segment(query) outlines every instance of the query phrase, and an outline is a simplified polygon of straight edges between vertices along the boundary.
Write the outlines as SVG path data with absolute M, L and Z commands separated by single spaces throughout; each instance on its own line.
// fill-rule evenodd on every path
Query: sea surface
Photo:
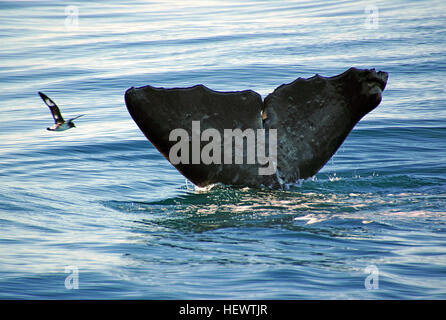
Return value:
M 259 1 L 137 1 L 0 1 L 0 299 L 446 299 L 446 1 Z M 131 118 L 124 103 L 124 91 L 133 86 L 183 87 L 200 84 L 222 91 L 253 89 L 264 97 L 276 87 L 300 77 L 335 76 L 353 66 L 388 71 L 390 76 L 381 104 L 361 120 L 326 166 L 315 177 L 285 190 L 216 187 L 197 190 L 146 139 Z M 54 123 L 48 109 L 36 92 L 43 91 L 59 105 L 65 118 L 85 114 L 75 121 L 77 127 L 60 133 L 45 130 Z

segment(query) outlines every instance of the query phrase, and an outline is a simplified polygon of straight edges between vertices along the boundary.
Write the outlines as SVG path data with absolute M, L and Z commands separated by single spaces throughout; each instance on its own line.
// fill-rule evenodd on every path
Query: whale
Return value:
M 219 183 L 227 186 L 280 188 L 314 176 L 327 163 L 360 120 L 379 105 L 389 77 L 387 72 L 353 67 L 338 75 L 327 77 L 318 75 L 308 78 L 298 78 L 290 83 L 281 85 L 263 99 L 260 94 L 252 90 L 232 91 L 215 91 L 201 84 L 190 87 L 163 88 L 149 85 L 128 88 L 124 96 L 126 107 L 131 117 L 148 140 L 180 173 L 197 186 L 204 187 Z

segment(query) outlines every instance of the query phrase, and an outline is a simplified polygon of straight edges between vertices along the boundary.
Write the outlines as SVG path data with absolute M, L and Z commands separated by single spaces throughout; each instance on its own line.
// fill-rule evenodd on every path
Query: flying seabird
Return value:
M 55 123 L 52 127 L 48 127 L 47 130 L 54 131 L 63 131 L 75 127 L 74 123 L 72 121 L 84 115 L 82 115 L 72 118 L 67 121 L 64 120 L 57 105 L 47 96 L 43 93 L 42 92 L 38 92 L 38 93 L 48 107 L 49 107 L 55 122 Z

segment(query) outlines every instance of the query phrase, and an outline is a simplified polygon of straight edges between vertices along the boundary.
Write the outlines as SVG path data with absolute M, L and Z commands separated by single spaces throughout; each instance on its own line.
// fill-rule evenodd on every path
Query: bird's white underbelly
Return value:
M 64 124 L 58 125 L 57 124 L 49 128 L 49 130 L 56 131 L 64 131 L 68 129 L 70 129 L 70 128 L 67 123 L 62 123 Z

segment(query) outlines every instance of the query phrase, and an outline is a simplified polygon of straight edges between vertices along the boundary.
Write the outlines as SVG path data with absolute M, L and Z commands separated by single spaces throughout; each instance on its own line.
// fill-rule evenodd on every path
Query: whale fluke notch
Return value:
M 176 141 L 170 141 L 169 136 L 173 129 L 184 129 L 193 137 L 192 121 L 199 121 L 201 133 L 207 129 L 216 129 L 223 138 L 225 129 L 254 129 L 277 130 L 277 171 L 268 175 L 259 175 L 260 164 L 248 164 L 246 160 L 246 142 L 243 146 L 243 164 L 214 164 L 194 163 L 190 152 L 188 163 L 177 163 L 173 164 L 183 175 L 196 185 L 201 187 L 216 183 L 222 183 L 228 185 L 257 187 L 264 186 L 276 188 L 285 183 L 292 183 L 315 175 L 333 155 L 360 119 L 379 105 L 388 77 L 386 72 L 364 69 L 351 68 L 341 74 L 333 77 L 324 77 L 317 75 L 307 79 L 299 78 L 289 84 L 283 84 L 277 88 L 263 100 L 259 94 L 251 90 L 228 92 L 218 92 L 201 85 L 185 88 L 159 88 L 148 86 L 128 89 L 125 94 L 125 100 L 129 113 L 140 129 L 152 144 L 169 160 L 169 151 Z M 232 154 L 241 151 L 232 146 Z M 208 142 L 200 142 L 200 151 L 203 146 Z M 191 141 L 188 150 L 194 150 Z

